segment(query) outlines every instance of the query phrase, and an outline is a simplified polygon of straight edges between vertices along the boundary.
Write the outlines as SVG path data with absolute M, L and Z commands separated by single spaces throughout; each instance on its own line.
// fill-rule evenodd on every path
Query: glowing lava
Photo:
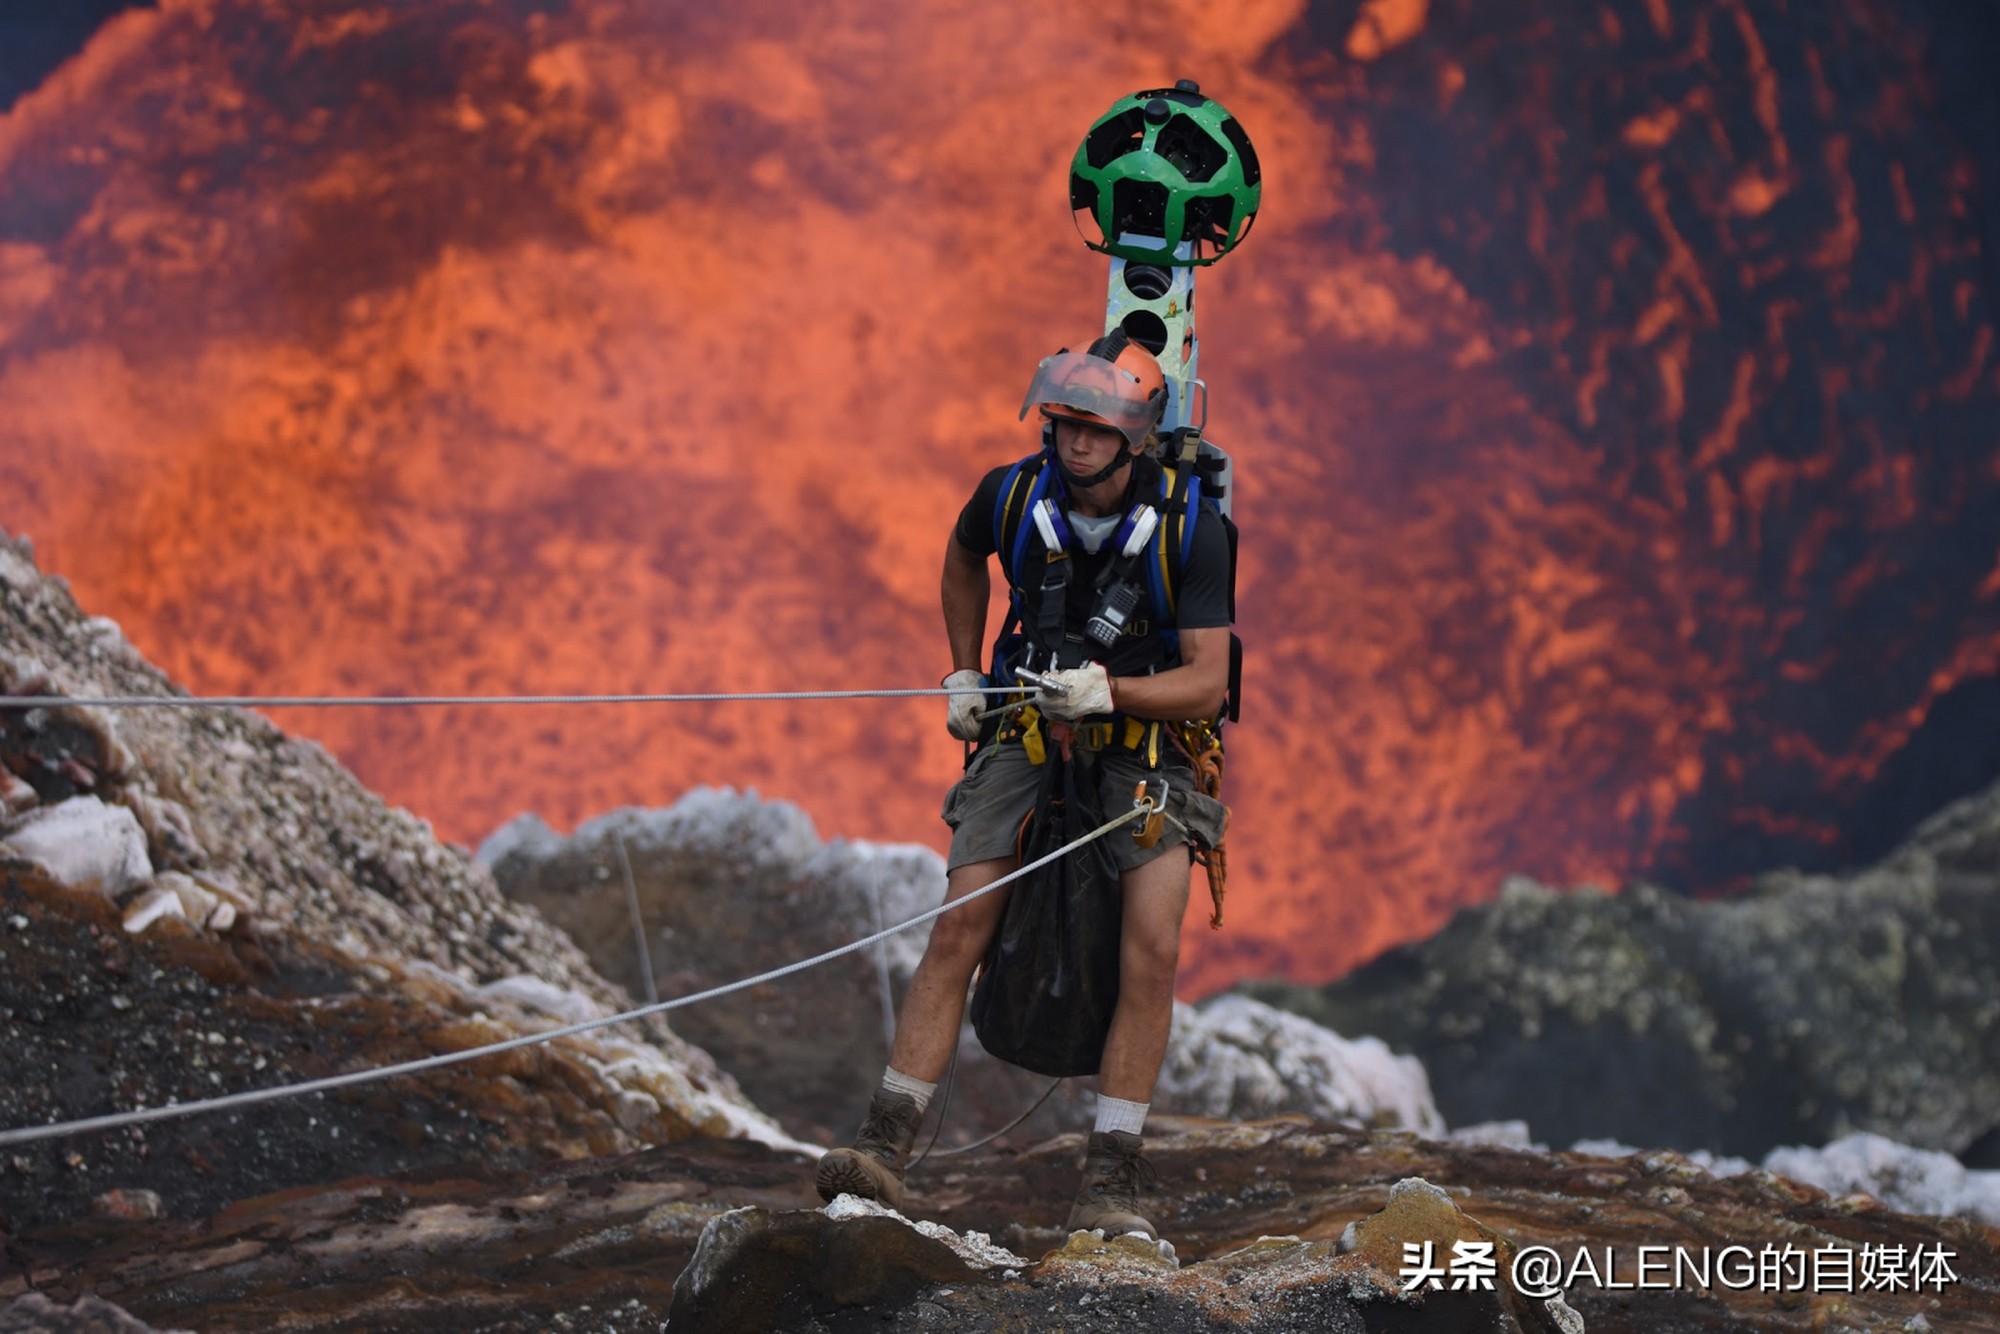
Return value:
M 1116 94 L 1193 74 L 1255 134 L 1269 184 L 1256 238 L 1201 282 L 1214 431 L 1239 458 L 1246 714 L 1231 736 L 1232 921 L 1220 936 L 1190 926 L 1190 993 L 1259 971 L 1324 978 L 1488 895 L 1504 872 L 1613 883 L 1642 868 L 1712 884 L 1768 861 L 1849 853 L 1839 819 L 1954 692 L 2000 674 L 2000 392 L 1966 156 L 1941 134 L 1918 31 L 1876 5 L 1803 19 L 1759 0 L 1556 4 L 1509 16 L 1460 3 L 1187 5 L 791 5 L 175 0 L 122 18 L 0 122 L 0 519 L 182 681 L 203 692 L 581 692 L 927 686 L 946 669 L 935 587 L 945 531 L 981 471 L 1032 446 L 1013 409 L 1036 357 L 1091 331 L 1104 271 L 1067 228 L 1063 174 L 1077 135 Z M 617 804 L 664 804 L 695 782 L 746 785 L 802 803 L 830 834 L 939 841 L 936 805 L 959 760 L 935 701 L 672 708 L 319 712 L 279 720 L 323 740 L 375 786 L 469 842 L 524 808 L 564 825 Z

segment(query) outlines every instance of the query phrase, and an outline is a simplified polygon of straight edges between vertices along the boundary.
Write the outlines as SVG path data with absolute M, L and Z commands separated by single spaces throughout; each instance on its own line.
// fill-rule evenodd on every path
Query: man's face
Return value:
M 1056 451 L 1062 466 L 1074 477 L 1088 477 L 1109 465 L 1124 451 L 1127 442 L 1123 434 L 1114 428 L 1064 417 L 1054 417 Z

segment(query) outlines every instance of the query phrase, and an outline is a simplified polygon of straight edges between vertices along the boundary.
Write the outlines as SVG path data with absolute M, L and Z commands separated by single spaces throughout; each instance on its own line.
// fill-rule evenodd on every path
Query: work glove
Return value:
M 985 707 L 987 697 L 983 693 L 953 695 L 948 697 L 948 729 L 952 736 L 962 741 L 973 742 L 978 740 L 982 729 L 982 722 L 978 715 Z M 985 686 L 984 674 L 975 669 L 961 669 L 946 676 L 941 684 L 945 689 L 953 689 Z
M 1046 679 L 1065 688 L 1065 693 L 1058 695 L 1044 689 L 1037 692 L 1033 702 L 1044 715 L 1059 719 L 1073 721 L 1092 715 L 1112 712 L 1114 707 L 1108 672 L 1102 664 L 1092 662 L 1080 668 L 1055 671 L 1047 674 Z

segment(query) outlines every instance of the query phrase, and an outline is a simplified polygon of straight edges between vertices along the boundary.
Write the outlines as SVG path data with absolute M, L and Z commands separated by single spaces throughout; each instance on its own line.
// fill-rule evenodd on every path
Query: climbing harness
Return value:
M 1158 466 L 1155 498 L 1134 503 L 1111 540 L 1114 553 L 1098 578 L 1096 607 L 1081 638 L 1064 632 L 1064 618 L 1076 537 L 1065 518 L 1067 497 L 1049 433 L 1040 452 L 1017 461 L 1003 475 L 994 507 L 994 533 L 1010 589 L 1008 613 L 993 644 L 987 682 L 996 692 L 1016 679 L 1038 685 L 1041 669 L 1076 667 L 1126 634 L 1151 634 L 1157 646 L 1155 667 L 1175 661 L 1180 640 L 1172 625 L 1182 573 L 1191 554 L 1198 515 L 1208 505 L 1223 525 L 1229 548 L 1228 613 L 1234 622 L 1237 529 L 1211 497 L 1226 496 L 1227 457 L 1208 449 L 1198 427 L 1171 430 L 1161 450 L 1172 466 Z M 1070 742 L 1097 750 L 1116 745 L 1145 752 L 1148 767 L 1158 765 L 1163 739 L 1187 757 L 1203 795 L 1222 801 L 1224 758 L 1221 725 L 1240 716 L 1242 642 L 1232 630 L 1225 706 L 1217 719 L 1165 722 L 1124 717 L 1077 726 Z M 1050 741 L 1046 721 L 1025 697 L 984 710 L 981 719 L 996 719 L 994 742 L 1020 741 L 1032 764 L 1046 763 Z M 1210 887 L 1212 929 L 1220 929 L 1226 895 L 1227 855 L 1220 841 L 1214 848 L 1189 840 Z M 1033 636 L 1026 632 L 1027 605 L 1024 595 L 1038 553 L 1042 558 Z M 1142 605 L 1151 609 L 1151 622 L 1136 616 Z

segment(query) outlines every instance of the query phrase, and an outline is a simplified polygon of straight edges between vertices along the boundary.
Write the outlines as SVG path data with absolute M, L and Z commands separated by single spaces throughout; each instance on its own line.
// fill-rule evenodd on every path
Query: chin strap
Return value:
M 1058 469 L 1069 486 L 1077 488 L 1086 488 L 1098 485 L 1108 480 L 1121 468 L 1132 462 L 1138 456 L 1128 452 L 1123 446 L 1115 459 L 1099 471 L 1084 477 L 1079 477 L 1069 471 L 1057 456 Z

